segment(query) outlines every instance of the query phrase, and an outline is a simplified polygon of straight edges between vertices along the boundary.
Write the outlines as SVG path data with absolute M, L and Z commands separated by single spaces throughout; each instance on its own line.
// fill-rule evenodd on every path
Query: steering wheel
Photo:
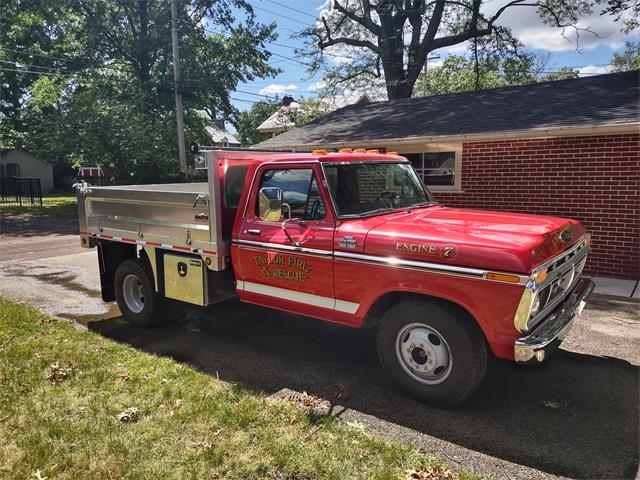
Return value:
M 382 192 L 378 195 L 375 197 L 374 202 L 383 199 L 389 200 L 389 203 L 392 204 L 396 203 L 400 197 L 400 196 L 397 192 L 389 191 L 387 190 Z

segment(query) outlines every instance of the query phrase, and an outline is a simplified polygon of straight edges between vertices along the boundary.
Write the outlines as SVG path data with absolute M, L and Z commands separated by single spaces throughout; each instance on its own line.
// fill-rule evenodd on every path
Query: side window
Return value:
M 272 187 L 276 187 L 282 189 L 282 202 L 290 205 L 292 218 L 296 218 L 304 220 L 315 220 L 324 218 L 326 211 L 321 196 L 316 179 L 311 169 L 287 169 L 283 170 L 268 170 L 262 176 L 259 188 Z M 259 210 L 256 204 L 256 212 Z M 284 214 L 288 214 L 286 208 Z

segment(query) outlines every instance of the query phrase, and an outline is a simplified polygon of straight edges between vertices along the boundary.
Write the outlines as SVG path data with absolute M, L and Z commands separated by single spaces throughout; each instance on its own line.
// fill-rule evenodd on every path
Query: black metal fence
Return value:
M 149 176 L 141 178 L 134 178 L 116 179 L 106 176 L 79 176 L 77 181 L 85 181 L 91 185 L 96 186 L 127 185 L 161 184 L 176 183 L 184 183 L 185 181 L 184 177 L 180 174 L 171 174 L 167 175 Z M 207 173 L 199 173 L 194 175 L 189 175 L 188 182 L 207 182 Z
M 33 206 L 37 205 L 42 206 L 42 196 L 41 183 L 39 178 L 16 177 L 0 177 L 0 205 L 7 206 Z

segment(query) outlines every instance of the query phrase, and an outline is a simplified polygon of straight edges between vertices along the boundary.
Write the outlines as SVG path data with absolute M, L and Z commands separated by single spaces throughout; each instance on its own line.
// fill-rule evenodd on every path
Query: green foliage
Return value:
M 328 113 L 326 106 L 320 99 L 302 99 L 297 102 L 298 104 L 297 108 L 291 110 L 289 117 L 296 128 L 316 120 L 327 113 Z
M 10 0 L 0 5 L 0 60 L 13 63 L 0 63 L 0 85 L 4 86 L 0 100 L 0 133 L 6 145 L 23 148 L 36 156 L 55 163 L 100 165 L 119 178 L 176 171 L 178 167 L 170 28 L 170 0 L 113 2 L 88 0 L 30 1 Z M 240 82 L 272 75 L 278 72 L 267 64 L 270 54 L 264 49 L 264 42 L 274 38 L 274 25 L 264 26 L 256 23 L 252 9 L 244 0 L 194 0 L 180 3 L 179 30 L 186 142 L 209 143 L 203 127 L 218 116 L 233 120 L 239 114 L 230 102 L 229 93 Z M 204 25 L 226 33 L 210 35 Z
M 640 69 L 640 42 L 636 41 L 637 42 L 626 42 L 625 50 L 620 53 L 614 53 L 611 63 L 611 72 L 622 72 Z
M 518 56 L 484 55 L 479 57 L 477 69 L 474 59 L 462 56 L 452 55 L 446 58 L 440 66 L 431 67 L 424 71 L 416 84 L 414 91 L 414 96 L 424 96 L 440 94 L 456 93 L 475 90 L 525 84 L 541 81 L 557 80 L 577 77 L 577 72 L 567 67 L 552 73 L 547 73 L 548 57 L 530 54 L 522 54 Z
M 257 127 L 279 109 L 282 104 L 278 101 L 260 101 L 253 104 L 249 110 L 240 113 L 235 124 L 236 129 L 238 134 L 238 138 L 243 146 L 246 147 L 259 143 L 262 139 L 257 129 Z

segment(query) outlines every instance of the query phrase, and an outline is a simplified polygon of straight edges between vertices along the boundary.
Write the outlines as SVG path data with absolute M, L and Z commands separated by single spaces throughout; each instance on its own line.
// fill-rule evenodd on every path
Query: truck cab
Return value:
M 401 387 L 426 402 L 450 407 L 464 400 L 479 386 L 486 372 L 488 355 L 519 363 L 542 363 L 563 339 L 593 289 L 592 281 L 582 277 L 591 238 L 579 221 L 554 217 L 447 208 L 434 200 L 407 160 L 399 155 L 352 151 L 329 152 L 322 150 L 309 153 L 290 153 L 239 151 L 208 151 L 205 155 L 208 183 L 120 187 L 84 187 L 78 190 L 82 245 L 98 248 L 103 300 L 116 300 L 125 318 L 138 326 L 155 323 L 182 302 L 206 306 L 237 296 L 239 300 L 357 328 L 376 328 L 378 353 L 382 366 Z

